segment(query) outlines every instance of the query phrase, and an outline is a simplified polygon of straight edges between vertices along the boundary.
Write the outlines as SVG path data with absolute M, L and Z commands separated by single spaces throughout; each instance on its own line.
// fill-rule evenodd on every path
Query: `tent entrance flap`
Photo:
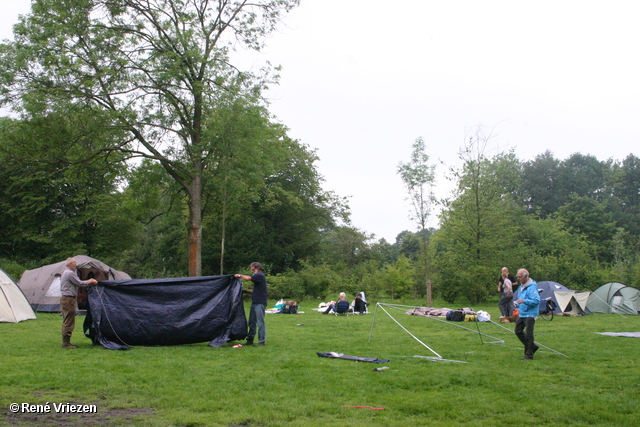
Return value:
M 588 300 L 592 292 L 584 291 L 577 291 L 570 290 L 566 291 L 554 291 L 555 297 L 559 309 L 564 315 L 579 316 L 592 313 L 587 308 Z

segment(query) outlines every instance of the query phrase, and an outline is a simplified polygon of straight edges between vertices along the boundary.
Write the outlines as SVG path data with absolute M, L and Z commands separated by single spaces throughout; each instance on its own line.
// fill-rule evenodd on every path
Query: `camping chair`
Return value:
M 339 300 L 335 305 L 335 316 L 342 315 L 348 316 L 351 307 L 349 301 L 343 300 Z

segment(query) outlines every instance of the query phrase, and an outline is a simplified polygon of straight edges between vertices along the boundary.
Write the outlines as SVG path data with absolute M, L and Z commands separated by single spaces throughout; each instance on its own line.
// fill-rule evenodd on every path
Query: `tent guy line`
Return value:
M 426 348 L 436 355 L 436 357 L 428 356 L 413 356 L 416 357 L 421 357 L 429 360 L 438 361 L 449 361 L 463 363 L 469 363 L 461 361 L 444 359 L 444 358 L 419 339 L 396 320 L 384 307 L 392 308 L 405 311 L 408 308 L 421 308 L 416 306 L 410 306 L 395 304 L 377 303 L 373 318 L 369 339 L 370 343 L 372 336 L 378 307 L 388 315 L 391 319 L 414 339 Z M 487 334 L 480 332 L 479 325 L 476 325 L 478 329 L 477 331 L 455 323 L 434 317 L 424 316 L 424 317 L 444 323 L 448 325 L 458 327 L 474 333 L 478 333 L 481 339 L 482 344 L 497 344 L 505 346 L 505 341 Z M 536 341 L 536 344 L 546 349 L 555 354 L 568 358 L 570 357 Z M 490 320 L 489 322 L 506 330 L 513 335 L 513 331 L 500 324 Z M 496 341 L 486 342 L 481 338 L 484 336 L 495 340 Z
M 535 340 L 535 344 L 548 350 L 555 354 L 557 354 L 567 358 L 569 358 L 570 357 L 566 355 L 551 348 L 540 343 L 536 341 Z M 501 324 L 497 323 L 493 320 L 489 320 L 489 322 L 506 330 L 513 334 L 513 331 L 510 329 Z

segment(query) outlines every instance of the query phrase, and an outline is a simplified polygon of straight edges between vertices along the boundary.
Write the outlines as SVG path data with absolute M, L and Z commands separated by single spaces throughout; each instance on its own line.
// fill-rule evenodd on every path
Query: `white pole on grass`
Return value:
M 403 326 L 392 316 L 390 314 L 387 310 L 384 309 L 380 303 L 376 303 L 376 313 L 379 306 L 381 310 L 382 310 L 399 326 L 413 338 L 430 351 L 438 357 L 436 358 L 442 359 L 442 356 L 440 355 L 419 339 L 409 331 Z M 373 327 L 373 323 L 372 326 L 371 332 L 372 334 Z M 374 314 L 374 323 L 375 321 L 375 312 Z M 371 333 L 370 336 L 369 341 L 370 343 L 371 337 Z
M 565 355 L 538 342 L 535 342 L 535 344 L 541 347 L 543 347 L 551 351 L 552 353 L 560 355 L 564 357 L 569 358 L 569 356 Z M 492 323 L 512 333 L 513 333 L 513 331 L 503 325 L 497 323 L 491 320 L 490 319 L 490 323 Z
M 474 333 L 476 333 L 476 331 L 472 329 L 457 323 L 464 323 L 462 322 L 451 322 L 437 317 L 423 316 L 432 320 L 441 322 L 446 324 L 452 326 L 464 329 Z M 497 340 L 493 342 L 486 342 L 490 344 L 500 343 L 501 345 L 505 341 L 481 332 L 478 329 L 478 333 L 492 339 Z M 382 306 L 387 306 L 401 310 L 397 307 L 420 308 L 418 307 L 406 306 L 382 303 L 378 303 Z

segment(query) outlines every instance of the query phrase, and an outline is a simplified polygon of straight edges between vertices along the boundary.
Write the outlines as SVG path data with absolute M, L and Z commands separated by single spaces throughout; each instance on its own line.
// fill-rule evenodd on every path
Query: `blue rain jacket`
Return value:
M 540 298 L 537 283 L 530 278 L 525 284 L 520 286 L 518 298 L 523 300 L 523 303 L 518 304 L 519 316 L 522 317 L 537 317 L 539 314 L 539 310 Z

